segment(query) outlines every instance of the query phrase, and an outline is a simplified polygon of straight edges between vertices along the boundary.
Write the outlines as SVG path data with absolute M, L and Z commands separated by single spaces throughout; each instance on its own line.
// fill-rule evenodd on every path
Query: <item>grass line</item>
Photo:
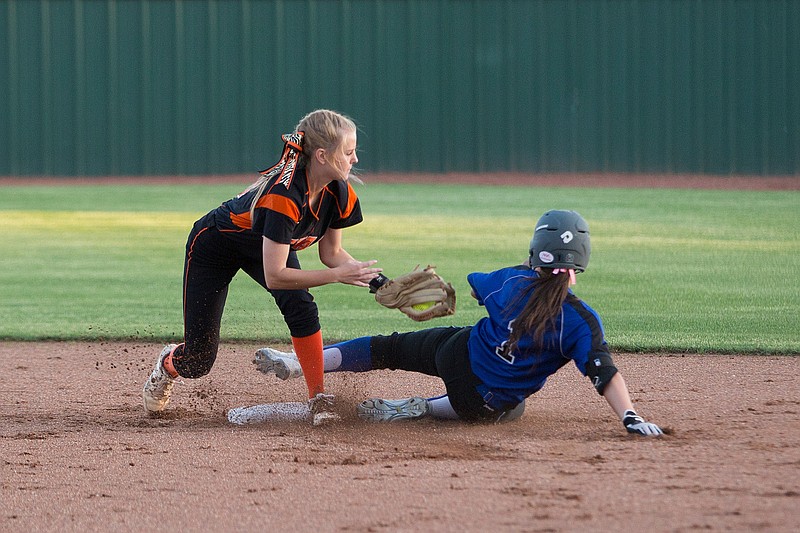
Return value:
M 575 292 L 601 313 L 609 342 L 615 350 L 644 351 L 800 354 L 800 192 L 591 189 L 375 184 L 358 188 L 366 222 L 345 232 L 345 247 L 357 258 L 378 260 L 389 276 L 401 273 L 419 264 L 433 264 L 455 287 L 459 296 L 457 315 L 425 324 L 413 323 L 395 311 L 379 308 L 367 290 L 337 284 L 312 290 L 320 308 L 325 338 L 330 341 L 370 334 L 474 322 L 484 314 L 470 298 L 465 275 L 474 270 L 486 271 L 523 261 L 536 217 L 549 208 L 575 208 L 591 223 L 593 251 L 589 269 L 579 276 Z M 4 187 L 0 199 L 0 339 L 124 339 L 171 340 L 181 337 L 181 275 L 185 240 L 193 220 L 243 187 L 229 185 L 189 185 Z M 221 332 L 225 340 L 286 341 L 289 334 L 270 296 L 242 273 L 232 283 Z M 315 247 L 300 254 L 304 268 L 320 268 Z

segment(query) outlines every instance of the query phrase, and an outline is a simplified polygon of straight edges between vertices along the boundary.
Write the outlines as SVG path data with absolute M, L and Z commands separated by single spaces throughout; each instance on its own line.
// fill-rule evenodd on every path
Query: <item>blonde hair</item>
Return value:
M 340 166 L 344 154 L 343 151 L 344 137 L 348 133 L 357 131 L 357 126 L 351 118 L 337 112 L 325 109 L 319 109 L 309 113 L 303 117 L 295 127 L 294 132 L 303 132 L 302 141 L 302 150 L 299 155 L 298 166 L 306 166 L 315 151 L 320 148 L 331 154 L 330 163 L 344 179 L 344 171 Z M 253 221 L 256 204 L 263 193 L 272 176 L 262 172 L 262 176 L 244 192 L 256 190 L 250 209 L 250 216 Z M 360 181 L 356 177 L 355 181 Z
M 300 157 L 301 162 L 308 164 L 308 160 L 316 150 L 321 148 L 332 155 L 330 163 L 344 179 L 344 171 L 339 166 L 343 152 L 343 143 L 345 134 L 355 132 L 357 128 L 353 120 L 346 116 L 331 110 L 320 109 L 312 112 L 303 117 L 297 125 L 294 131 L 301 131 L 305 132 L 303 147 L 303 152 Z

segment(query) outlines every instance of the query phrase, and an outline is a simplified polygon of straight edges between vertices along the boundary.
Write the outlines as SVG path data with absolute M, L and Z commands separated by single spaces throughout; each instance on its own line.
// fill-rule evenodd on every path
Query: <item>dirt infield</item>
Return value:
M 140 389 L 161 346 L 135 343 L 1 343 L 0 352 L 2 481 L 0 531 L 131 531 L 136 530 L 227 531 L 695 531 L 797 531 L 800 527 L 800 428 L 799 359 L 795 357 L 616 355 L 640 412 L 670 432 L 662 438 L 628 436 L 605 403 L 571 365 L 564 369 L 530 400 L 522 419 L 502 425 L 476 426 L 428 420 L 382 425 L 357 420 L 353 407 L 363 397 L 442 393 L 438 380 L 403 372 L 328 375 L 328 388 L 337 394 L 344 421 L 333 427 L 313 428 L 304 421 L 282 421 L 244 426 L 229 424 L 225 415 L 228 408 L 264 403 L 302 401 L 305 392 L 302 380 L 282 382 L 254 371 L 250 362 L 255 346 L 225 344 L 210 376 L 176 386 L 175 398 L 163 418 L 150 418 L 142 411 Z

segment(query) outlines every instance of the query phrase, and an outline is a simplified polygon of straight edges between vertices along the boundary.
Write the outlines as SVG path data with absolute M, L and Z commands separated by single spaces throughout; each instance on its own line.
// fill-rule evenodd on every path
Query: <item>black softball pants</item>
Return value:
M 303 337 L 316 333 L 320 327 L 317 307 L 309 290 L 272 290 L 267 287 L 263 269 L 261 239 L 248 239 L 222 233 L 214 226 L 212 217 L 207 216 L 195 223 L 189 235 L 186 246 L 183 286 L 184 344 L 173 356 L 173 363 L 180 376 L 188 378 L 197 378 L 209 373 L 215 361 L 219 344 L 221 322 L 230 282 L 241 269 L 272 295 L 282 314 L 292 336 Z M 290 252 L 287 267 L 300 269 L 300 264 L 295 252 Z

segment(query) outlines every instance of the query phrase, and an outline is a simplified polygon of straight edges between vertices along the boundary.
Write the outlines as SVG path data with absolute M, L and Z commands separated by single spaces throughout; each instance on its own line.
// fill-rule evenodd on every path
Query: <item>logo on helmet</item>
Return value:
M 560 236 L 562 242 L 566 244 L 572 241 L 574 237 L 573 233 L 570 231 L 564 231 Z
M 546 263 L 552 263 L 554 259 L 554 256 L 549 252 L 545 251 L 541 251 L 539 254 L 539 258 L 541 262 Z

